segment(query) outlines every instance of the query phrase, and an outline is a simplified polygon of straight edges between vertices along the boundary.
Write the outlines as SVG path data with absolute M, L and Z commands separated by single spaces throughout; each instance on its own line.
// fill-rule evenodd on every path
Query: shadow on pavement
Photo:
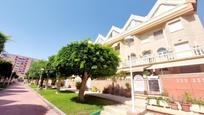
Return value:
M 11 89 L 7 90 L 4 92 L 15 93 L 22 93 L 27 92 L 29 91 L 23 90 L 9 90 Z
M 1 91 L 0 93 L 0 97 L 14 95 L 18 95 L 20 93 L 24 93 L 29 91 L 23 90 L 12 90 L 8 89 L 8 90 Z
M 0 107 L 4 105 L 9 104 L 16 102 L 17 101 L 5 100 L 0 100 Z
M 24 104 L 20 104 L 18 105 L 14 105 L 0 106 L 0 114 L 3 115 L 44 115 L 48 110 L 48 109 L 40 105 Z

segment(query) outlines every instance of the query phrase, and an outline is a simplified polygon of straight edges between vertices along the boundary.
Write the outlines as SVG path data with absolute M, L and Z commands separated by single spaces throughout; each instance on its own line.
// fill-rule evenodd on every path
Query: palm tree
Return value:
M 5 44 L 9 37 L 10 36 L 7 36 L 0 32 L 0 54 L 4 49 Z

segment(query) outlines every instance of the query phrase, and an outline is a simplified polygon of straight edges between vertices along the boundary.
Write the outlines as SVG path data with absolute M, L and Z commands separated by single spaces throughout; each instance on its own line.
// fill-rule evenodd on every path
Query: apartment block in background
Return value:
M 32 58 L 18 55 L 10 54 L 4 53 L 6 54 L 2 54 L 3 59 L 4 59 L 11 62 L 13 65 L 13 71 L 17 73 L 17 75 L 21 76 L 19 77 L 24 77 L 27 71 L 28 71 L 33 60 Z

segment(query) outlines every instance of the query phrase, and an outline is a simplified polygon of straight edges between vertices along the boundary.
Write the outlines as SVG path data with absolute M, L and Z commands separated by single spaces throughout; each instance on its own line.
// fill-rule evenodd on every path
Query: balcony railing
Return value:
M 160 54 L 147 56 L 140 58 L 132 59 L 132 66 L 138 66 L 143 65 L 156 63 L 167 62 L 176 60 L 189 58 L 193 58 L 201 56 L 204 56 L 204 46 L 200 47 L 194 47 L 189 50 L 187 50 L 180 52 L 171 52 Z M 120 64 L 120 68 L 122 68 L 129 67 L 130 61 L 128 60 L 129 61 L 121 62 Z

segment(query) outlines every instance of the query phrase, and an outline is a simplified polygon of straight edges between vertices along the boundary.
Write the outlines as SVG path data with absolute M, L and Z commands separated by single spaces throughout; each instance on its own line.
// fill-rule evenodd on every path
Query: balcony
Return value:
M 135 66 L 139 66 L 148 65 L 146 66 L 153 64 L 168 62 L 171 62 L 181 60 L 198 58 L 204 56 L 204 46 L 200 47 L 194 47 L 189 50 L 187 50 L 180 52 L 172 52 L 174 51 L 170 52 L 161 54 L 146 56 L 141 58 L 132 59 L 132 64 L 133 68 Z M 128 60 L 129 61 L 121 62 L 119 68 L 120 69 L 129 67 L 129 65 L 130 61 Z

